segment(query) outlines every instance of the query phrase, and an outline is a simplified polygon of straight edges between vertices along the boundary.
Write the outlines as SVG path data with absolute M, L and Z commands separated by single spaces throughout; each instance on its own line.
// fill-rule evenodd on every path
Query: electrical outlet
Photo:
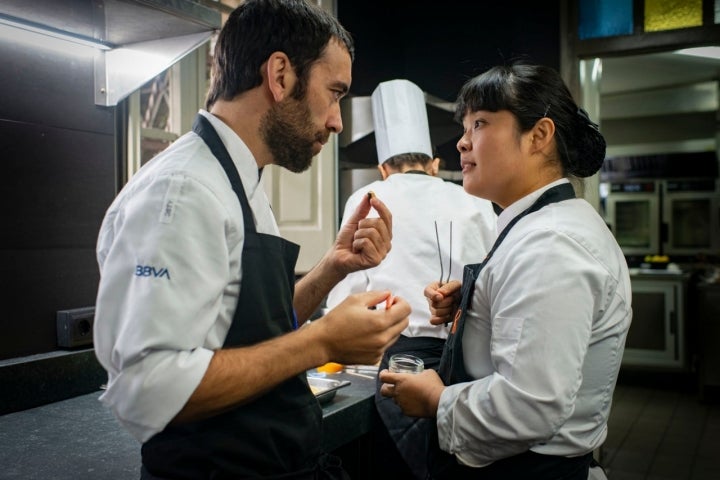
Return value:
M 85 307 L 81 308 L 57 311 L 57 340 L 60 347 L 70 348 L 89 345 L 93 344 L 93 331 L 95 307 Z

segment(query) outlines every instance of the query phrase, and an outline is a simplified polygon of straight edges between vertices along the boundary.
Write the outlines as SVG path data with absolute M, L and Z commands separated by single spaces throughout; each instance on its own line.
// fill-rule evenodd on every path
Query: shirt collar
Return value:
M 518 200 L 503 210 L 499 216 L 497 222 L 498 234 L 501 233 L 511 220 L 531 206 L 545 191 L 557 185 L 570 182 L 567 178 L 561 178 L 538 189 Z
M 226 124 L 222 120 L 203 109 L 198 112 L 207 118 L 217 133 L 228 152 L 241 178 L 248 197 L 251 197 L 259 184 L 261 176 L 254 157 L 249 149 L 239 136 Z

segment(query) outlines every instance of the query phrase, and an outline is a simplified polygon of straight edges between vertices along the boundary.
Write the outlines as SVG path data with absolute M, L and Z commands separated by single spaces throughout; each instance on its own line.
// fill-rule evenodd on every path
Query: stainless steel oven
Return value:
M 635 366 L 677 369 L 681 370 L 688 368 L 686 326 L 686 302 L 689 277 L 688 273 L 672 273 L 663 271 L 639 273 L 631 271 L 633 317 L 626 341 L 623 359 L 623 366 Z
M 659 254 L 661 246 L 660 197 L 660 186 L 657 180 L 629 180 L 601 184 L 601 200 L 603 204 L 605 220 L 625 255 L 648 255 Z
M 718 191 L 716 179 L 684 179 L 672 180 L 662 180 L 663 193 L 662 200 L 662 222 L 666 233 L 663 239 L 663 253 L 670 256 L 720 255 L 720 192 Z

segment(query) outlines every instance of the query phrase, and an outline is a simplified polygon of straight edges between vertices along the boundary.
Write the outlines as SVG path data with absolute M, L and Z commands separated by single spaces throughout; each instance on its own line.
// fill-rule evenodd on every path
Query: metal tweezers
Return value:
M 444 271 L 443 262 L 440 244 L 438 228 L 437 221 L 435 221 L 435 230 L 439 261 L 440 261 L 440 278 L 439 285 L 441 286 L 449 282 L 451 274 L 452 264 L 452 221 L 450 221 L 450 240 L 448 270 L 447 278 L 443 283 Z

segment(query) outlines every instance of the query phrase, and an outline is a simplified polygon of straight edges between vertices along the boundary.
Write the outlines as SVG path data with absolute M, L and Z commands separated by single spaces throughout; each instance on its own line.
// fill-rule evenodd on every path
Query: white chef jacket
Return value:
M 475 381 L 448 386 L 441 396 L 437 414 L 437 424 L 441 449 L 455 454 L 460 463 L 473 467 L 480 467 L 530 449 L 541 454 L 572 456 L 584 454 L 598 447 L 605 440 L 612 397 L 620 367 L 626 335 L 631 321 L 631 286 L 626 261 L 612 234 L 595 210 L 582 198 L 550 204 L 518 221 L 478 276 L 462 339 L 465 369 Z M 531 205 L 547 188 L 565 181 L 559 180 L 521 199 L 502 212 L 498 220 L 498 231 L 502 231 L 511 219 Z
M 482 261 L 495 239 L 497 217 L 489 201 L 469 195 L 460 186 L 437 177 L 418 173 L 396 173 L 381 181 L 374 182 L 353 193 L 347 200 L 343 217 L 343 225 L 369 190 L 387 205 L 393 216 L 392 249 L 381 263 L 374 268 L 351 273 L 328 294 L 327 304 L 331 309 L 352 293 L 374 290 L 390 290 L 392 294 L 407 300 L 412 309 L 407 327 L 402 335 L 413 337 L 420 336 L 442 338 L 447 337 L 447 328 L 429 324 L 430 313 L 423 289 L 430 283 L 440 280 L 441 270 L 437 238 L 441 247 L 444 282 L 449 274 L 454 279 L 462 279 L 463 265 Z M 452 244 L 452 266 L 450 262 L 450 250 Z M 369 216 L 378 216 L 374 209 Z M 435 220 L 439 229 L 436 236 Z
M 185 404 L 203 377 L 215 349 L 222 347 L 236 308 L 241 279 L 241 259 L 244 236 L 242 209 L 225 173 L 202 139 L 190 131 L 141 168 L 122 190 L 109 208 L 102 224 L 97 245 L 97 254 L 101 275 L 96 305 L 94 340 L 96 355 L 108 374 L 107 390 L 100 398 L 114 413 L 121 423 L 142 443 L 163 429 Z M 228 126 L 208 112 L 200 111 L 214 127 L 237 168 L 254 215 L 258 232 L 279 235 L 279 231 L 260 181 L 256 162 L 248 148 Z

